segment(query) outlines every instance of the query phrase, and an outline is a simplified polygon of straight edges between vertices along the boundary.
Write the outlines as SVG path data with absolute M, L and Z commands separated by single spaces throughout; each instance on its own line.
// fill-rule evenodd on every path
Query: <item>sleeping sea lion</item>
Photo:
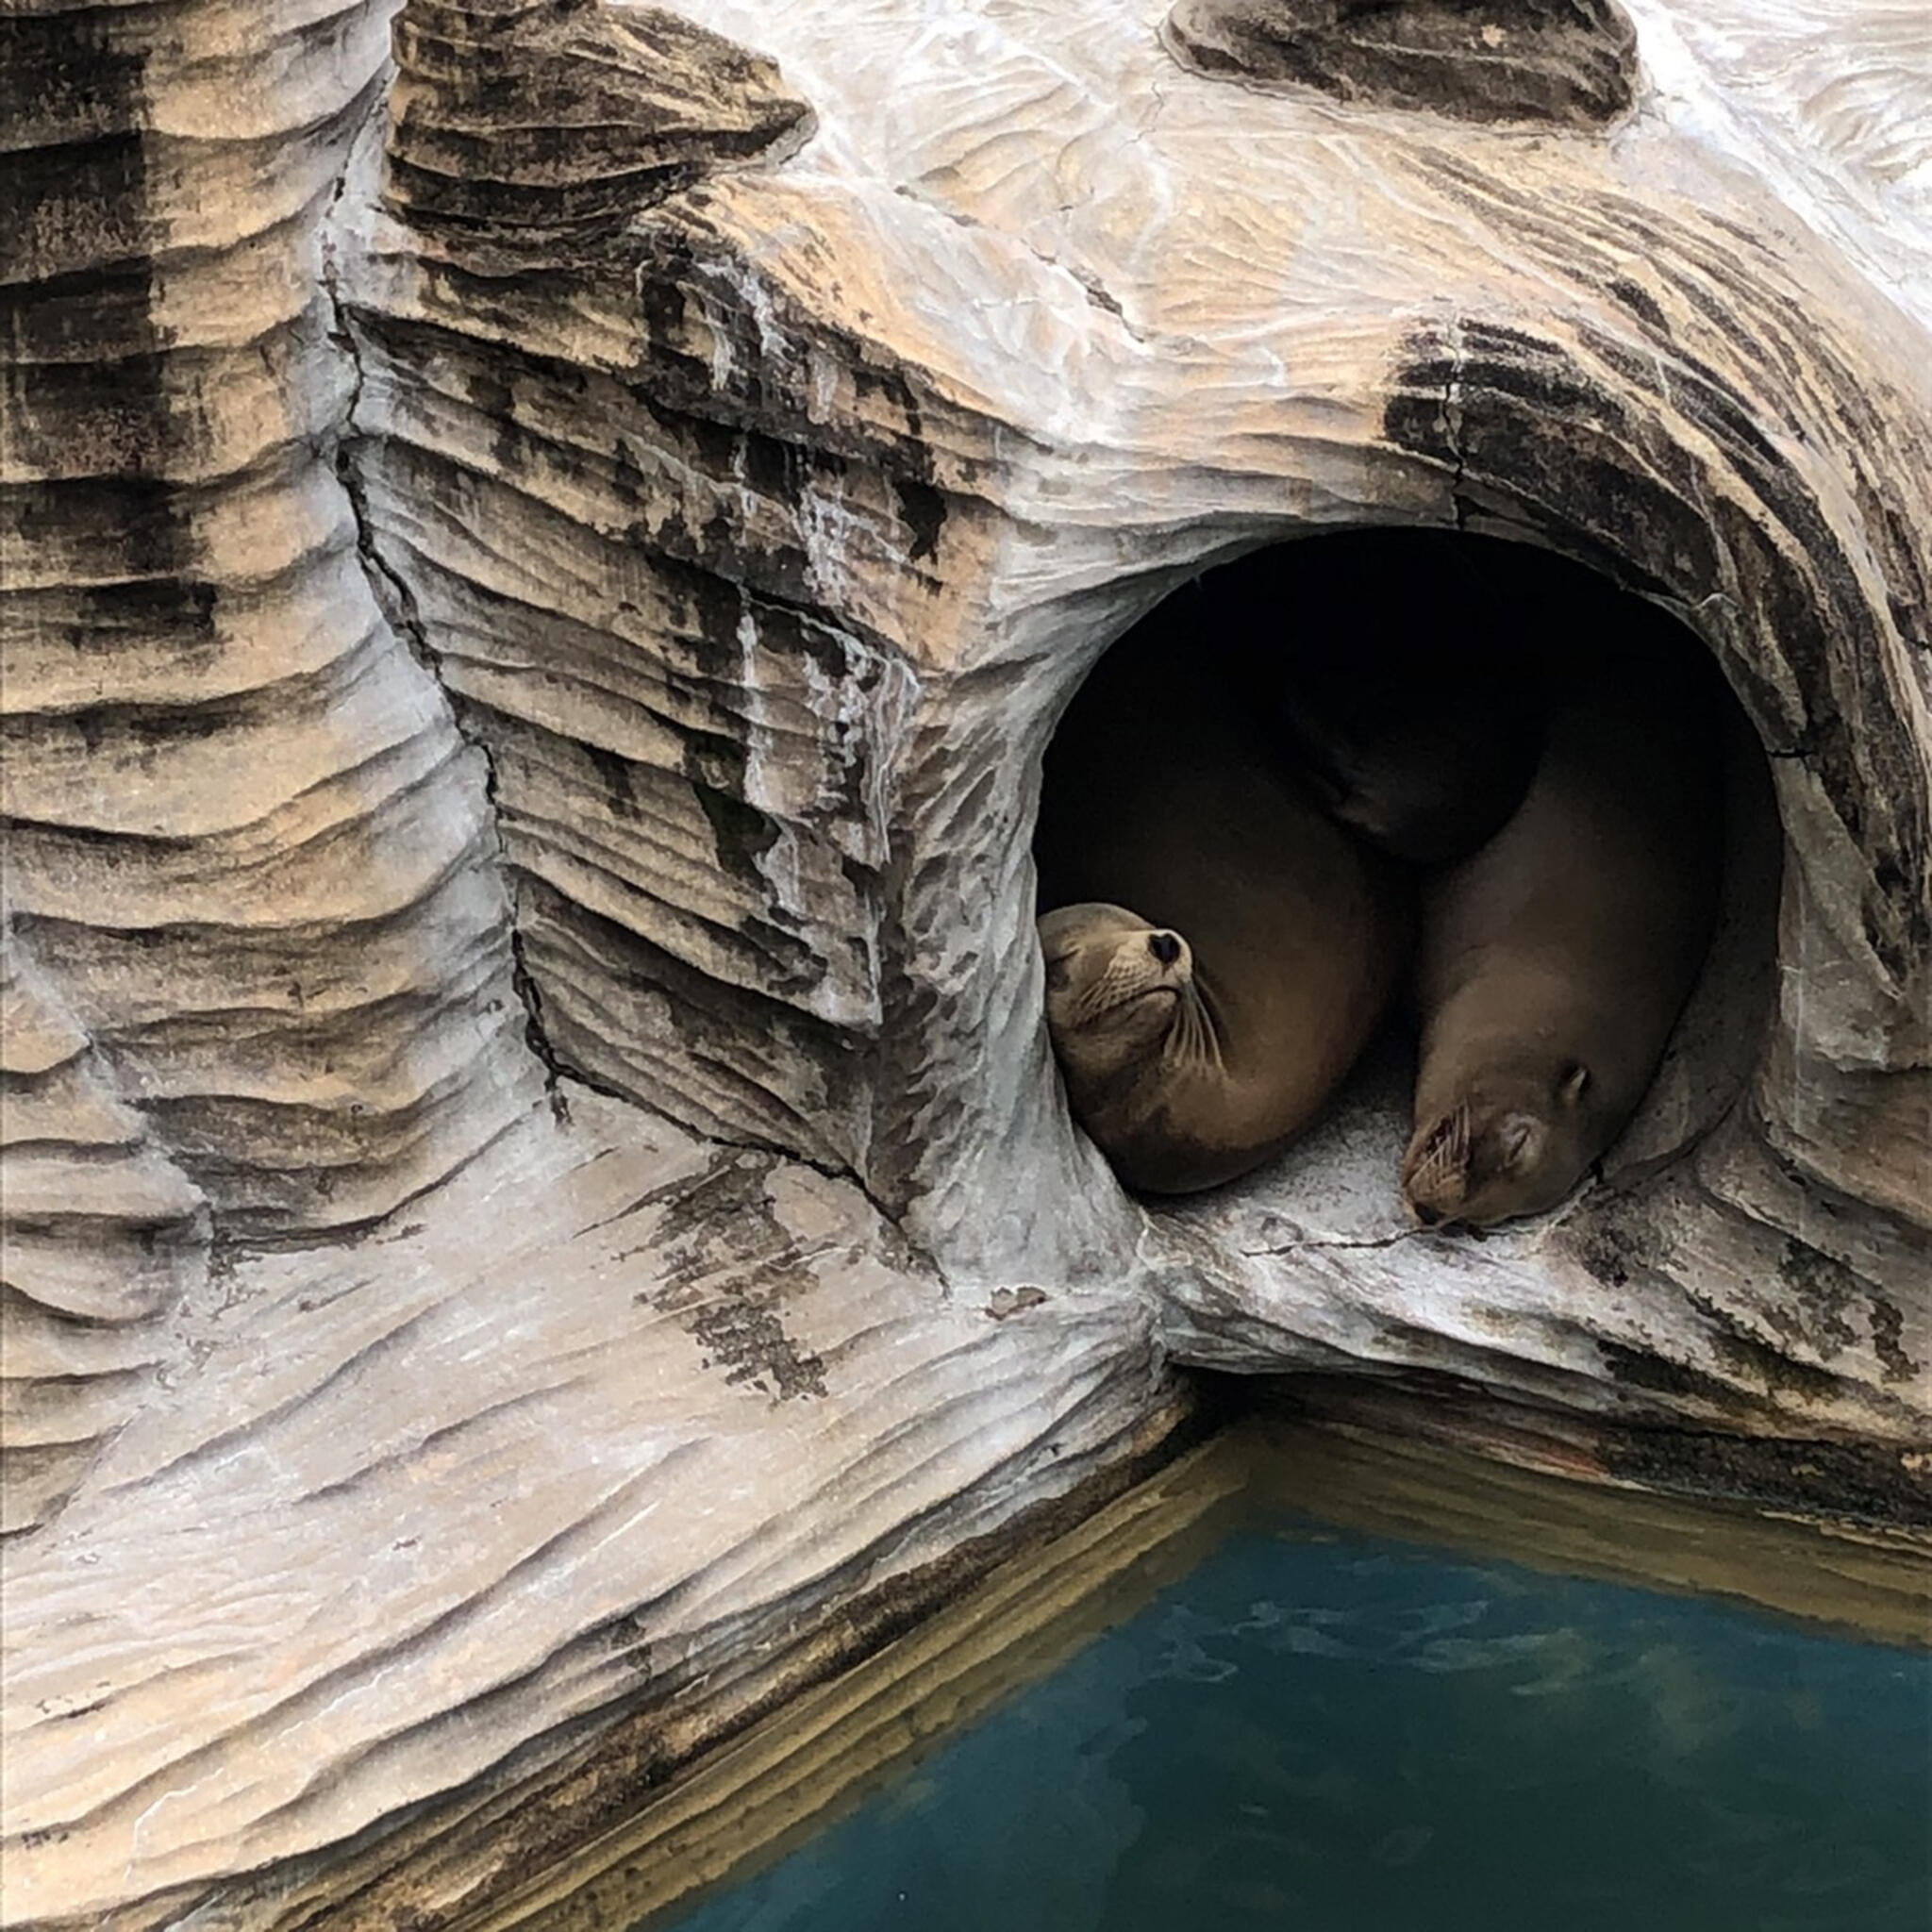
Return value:
M 1425 886 L 1415 982 L 1422 1031 L 1412 1136 L 1400 1170 L 1405 1196 L 1419 1222 L 1485 1224 L 1555 1207 L 1609 1145 L 1641 1100 L 1700 969 L 1715 921 L 1721 861 L 1721 762 L 1709 671 L 1682 638 L 1627 599 L 1640 636 L 1621 650 L 1592 650 L 1558 691 L 1543 753 L 1523 805 L 1490 843 Z
M 1074 702 L 1048 753 L 1038 839 L 1049 1027 L 1074 1113 L 1129 1186 L 1158 1192 L 1197 1191 L 1254 1168 L 1311 1121 L 1357 1058 L 1395 985 L 1407 934 L 1397 871 L 1363 852 L 1300 791 L 1225 680 L 1205 674 L 1157 630 L 1118 643 Z

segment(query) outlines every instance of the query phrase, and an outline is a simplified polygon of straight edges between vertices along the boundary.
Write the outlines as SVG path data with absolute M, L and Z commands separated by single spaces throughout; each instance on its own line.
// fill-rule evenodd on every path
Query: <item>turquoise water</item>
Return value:
M 1289 1524 L 1235 1533 L 1183 1580 L 766 1871 L 658 1924 L 687 1932 L 1932 1932 L 1932 1657 L 1819 1633 L 1733 1607 Z

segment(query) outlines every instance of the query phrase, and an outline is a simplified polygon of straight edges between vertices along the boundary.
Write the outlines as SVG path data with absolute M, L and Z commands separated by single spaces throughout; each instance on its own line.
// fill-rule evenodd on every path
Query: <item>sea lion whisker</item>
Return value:
M 1211 1066 L 1218 1074 L 1225 1072 L 1219 1038 L 1210 1023 L 1197 991 L 1194 998 L 1181 997 L 1181 1008 L 1169 1050 L 1181 1057 Z
M 1404 1167 L 1404 1191 L 1413 1199 L 1421 1194 L 1435 1197 L 1451 1191 L 1458 1201 L 1468 1192 L 1471 1132 L 1471 1111 L 1465 1103 L 1439 1119 L 1418 1141 Z
M 1075 1004 L 1074 1012 L 1083 1024 L 1094 1022 L 1147 998 L 1164 993 L 1178 998 L 1180 990 L 1172 984 L 1160 983 L 1148 984 L 1141 975 L 1110 968 Z

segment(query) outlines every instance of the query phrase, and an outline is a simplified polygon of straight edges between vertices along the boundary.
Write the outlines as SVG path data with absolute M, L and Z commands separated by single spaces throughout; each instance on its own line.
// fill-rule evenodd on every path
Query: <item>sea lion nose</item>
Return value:
M 1181 942 L 1177 936 L 1170 932 L 1156 932 L 1149 935 L 1148 947 L 1154 958 L 1163 965 L 1172 965 L 1181 955 Z
M 1414 1204 L 1414 1211 L 1419 1222 L 1425 1227 L 1435 1227 L 1441 1225 L 1444 1218 L 1441 1209 L 1422 1204 Z

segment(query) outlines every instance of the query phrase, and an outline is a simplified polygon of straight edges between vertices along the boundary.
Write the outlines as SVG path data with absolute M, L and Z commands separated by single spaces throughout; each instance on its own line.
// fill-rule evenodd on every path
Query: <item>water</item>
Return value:
M 1719 1601 L 1676 1597 L 1280 1518 L 1234 1529 L 1191 1572 L 983 1720 L 908 1768 L 786 1857 L 726 1890 L 648 1924 L 656 1932 L 1932 1932 L 1932 1657 L 1829 1634 Z

